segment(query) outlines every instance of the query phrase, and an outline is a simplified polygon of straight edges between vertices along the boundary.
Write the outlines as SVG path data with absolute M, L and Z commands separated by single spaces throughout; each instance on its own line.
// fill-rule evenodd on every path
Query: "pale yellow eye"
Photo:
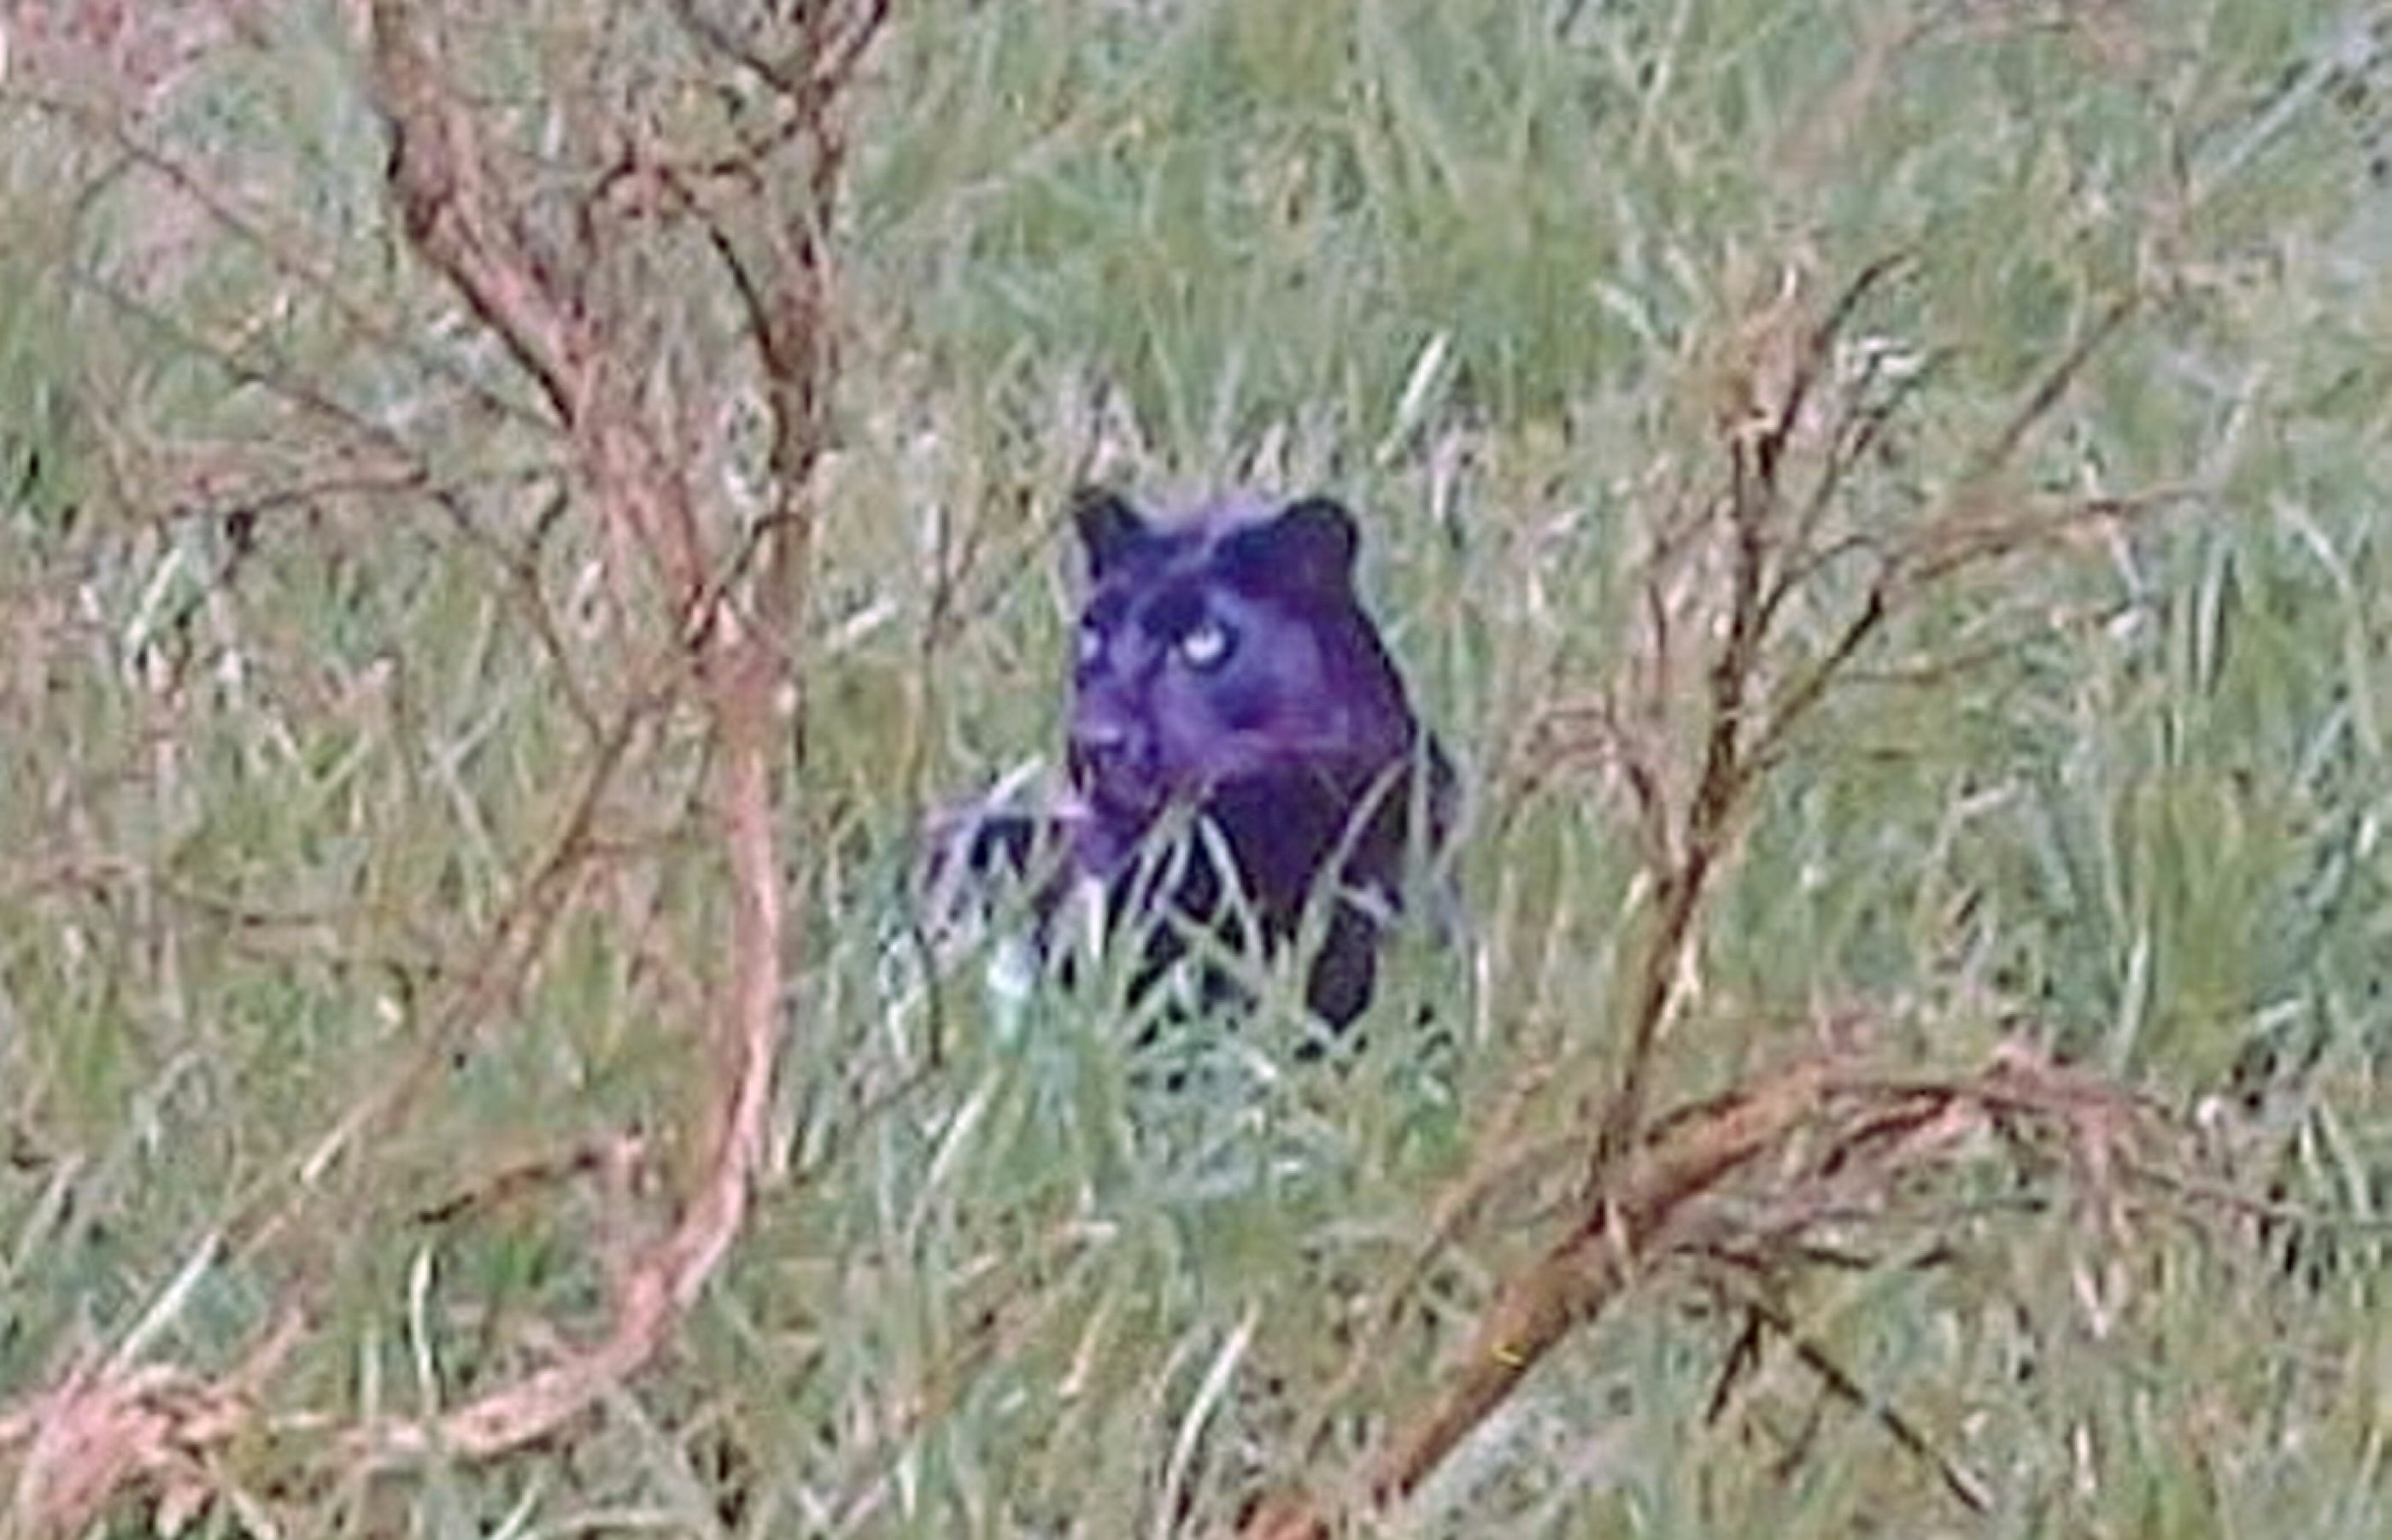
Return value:
M 1179 655 L 1189 666 L 1199 671 L 1209 671 L 1222 666 L 1232 651 L 1233 639 L 1228 629 L 1217 620 L 1208 616 L 1198 621 L 1180 635 L 1176 646 Z

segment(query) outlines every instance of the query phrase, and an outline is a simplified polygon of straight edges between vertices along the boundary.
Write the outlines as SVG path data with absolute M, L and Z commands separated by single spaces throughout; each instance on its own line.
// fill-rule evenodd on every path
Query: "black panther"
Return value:
M 1356 521 L 1344 506 L 1321 496 L 1275 505 L 1245 495 L 1213 501 L 1174 520 L 1153 521 L 1111 490 L 1077 493 L 1071 511 L 1088 569 L 1072 676 L 1067 796 L 1051 810 L 950 816 L 933 865 L 965 870 L 977 882 L 1006 872 L 1034 883 L 1038 947 L 1046 952 L 1073 888 L 1099 892 L 1107 934 L 1144 933 L 1131 992 L 1139 995 L 1189 953 L 1191 935 L 1207 931 L 1231 952 L 1274 954 L 1316 934 L 1304 995 L 1313 1016 L 1343 1029 L 1371 1002 L 1383 938 L 1405 906 L 1407 876 L 1445 846 L 1454 819 L 1456 776 L 1443 749 L 1417 720 L 1399 673 L 1355 590 Z M 1211 966 L 1201 971 L 1207 1000 L 1243 997 L 1236 984 Z

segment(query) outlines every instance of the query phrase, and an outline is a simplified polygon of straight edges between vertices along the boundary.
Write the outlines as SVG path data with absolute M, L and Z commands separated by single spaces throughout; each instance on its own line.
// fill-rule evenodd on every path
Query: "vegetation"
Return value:
M 1783 0 L 1149 0 L 373 5 L 18 7 L 0 58 L 0 1459 L 8 1534 L 351 1535 L 2383 1534 L 2392 896 L 2386 836 L 2392 595 L 2392 9 L 2354 0 L 1787 5 Z M 1052 763 L 1071 609 L 1063 494 L 1082 481 L 1330 489 L 1365 512 L 1373 605 L 1472 791 L 1453 938 L 1404 955 L 1350 1056 L 1297 1063 L 1285 991 L 1253 1022 L 1182 1021 L 1140 1050 L 1106 978 L 1020 990 L 979 946 L 930 946 L 904 900 L 914 832 L 940 802 Z

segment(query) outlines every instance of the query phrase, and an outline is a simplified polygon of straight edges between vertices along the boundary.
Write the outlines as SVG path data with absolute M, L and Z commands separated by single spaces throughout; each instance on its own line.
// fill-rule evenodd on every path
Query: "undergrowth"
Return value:
M 2385 854 L 2392 395 L 2392 12 L 2370 5 L 1117 3 L 457 7 L 55 7 L 8 19 L 0 108 L 0 1446 L 12 1534 L 2379 1534 L 2392 901 Z M 1153 1073 L 1104 977 L 1023 991 L 990 951 L 932 955 L 904 903 L 921 821 L 949 798 L 1052 770 L 1073 603 L 1063 499 L 1085 481 L 1331 491 L 1362 511 L 1371 603 L 1470 791 L 1450 936 L 1400 954 L 1355 1055 L 1300 1064 L 1287 1020 L 1180 1022 L 1204 1094 Z

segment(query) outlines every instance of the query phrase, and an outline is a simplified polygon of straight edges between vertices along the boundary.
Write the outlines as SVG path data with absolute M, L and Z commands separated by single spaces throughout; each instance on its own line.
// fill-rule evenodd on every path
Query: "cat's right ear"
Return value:
M 1101 576 L 1149 538 L 1150 534 L 1144 519 L 1127 500 L 1111 489 L 1085 485 L 1072 492 L 1071 503 L 1072 517 L 1087 557 L 1091 576 Z

